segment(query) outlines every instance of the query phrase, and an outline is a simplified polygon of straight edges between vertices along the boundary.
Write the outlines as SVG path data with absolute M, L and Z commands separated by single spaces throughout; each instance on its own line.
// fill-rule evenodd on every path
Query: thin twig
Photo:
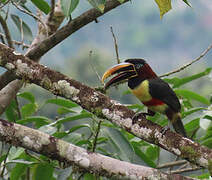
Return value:
M 5 6 L 11 1 L 9 0 L 8 0 L 4 3 L 2 3 L 4 4 L 0 6 L 0 10 L 1 9 Z
M 194 63 L 198 61 L 203 57 L 211 50 L 212 46 L 212 44 L 210 45 L 209 45 L 207 49 L 203 51 L 201 55 L 192 61 L 177 69 L 162 75 L 159 77 L 163 77 L 168 76 L 175 73 L 179 72 L 183 70 Z
M 180 161 L 176 161 L 163 164 L 158 166 L 157 169 L 159 169 L 171 167 L 181 165 L 187 163 L 187 161 L 185 160 L 178 160 Z
M 93 143 L 92 152 L 95 152 L 96 147 L 99 133 L 100 131 L 101 123 L 104 121 L 100 120 L 99 120 L 96 132 Z
M 116 38 L 114 33 L 113 30 L 112 25 L 110 28 L 114 41 L 115 50 L 116 54 L 117 63 L 119 64 L 120 62 L 118 50 L 118 46 Z
M 191 168 L 187 168 L 178 170 L 173 170 L 169 173 L 173 174 L 177 174 L 185 172 L 195 171 L 198 170 L 203 169 L 203 167 L 189 167 Z
M 9 47 L 14 49 L 13 43 L 11 39 L 11 37 L 8 26 L 7 25 L 7 24 L 1 15 L 0 16 L 0 22 L 5 34 L 6 39 L 8 43 Z
M 47 21 L 51 21 L 54 15 L 55 4 L 55 0 L 51 0 L 51 10 L 49 14 L 49 20 Z
M 13 1 L 11 1 L 14 6 L 19 10 L 24 13 L 32 17 L 37 21 L 38 21 L 43 25 L 46 30 L 47 33 L 47 28 L 45 23 L 43 22 L 41 18 L 38 17 L 32 13 L 22 8 L 16 3 Z
M 12 146 L 13 145 L 10 145 L 6 154 L 6 157 L 3 162 L 3 168 L 1 174 L 2 179 L 3 178 L 5 169 L 6 168 L 6 164 L 7 158 L 9 154 L 10 150 Z
M 25 48 L 29 48 L 31 46 L 29 45 L 19 41 L 13 40 L 12 41 L 14 44 L 19 46 L 20 45 L 24 47 Z M 0 36 L 4 38 L 7 37 L 2 33 L 0 33 Z
M 100 82 L 102 83 L 101 78 L 96 69 L 92 62 L 92 57 L 91 59 L 92 55 L 92 51 L 90 51 L 89 54 L 89 59 L 90 63 L 89 63 L 92 69 L 95 73 Z
M 24 42 L 24 38 L 23 27 L 23 22 L 21 18 L 20 21 L 20 26 L 21 38 L 21 42 Z
M 15 98 L 16 108 L 18 116 L 18 120 L 22 119 L 21 118 L 21 112 L 19 106 L 19 104 L 18 99 L 16 94 Z M 14 121 L 15 123 L 15 118 Z

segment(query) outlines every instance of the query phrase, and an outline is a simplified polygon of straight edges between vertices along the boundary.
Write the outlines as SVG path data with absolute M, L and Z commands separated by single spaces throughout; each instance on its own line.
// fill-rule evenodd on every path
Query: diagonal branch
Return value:
M 164 74 L 159 77 L 163 77 L 168 76 L 181 71 L 190 66 L 194 63 L 198 61 L 206 55 L 212 48 L 212 44 L 210 44 L 207 48 L 207 49 L 202 52 L 200 56 L 188 63 L 177 69 L 170 72 Z
M 47 90 L 58 96 L 62 96 L 75 102 L 88 111 L 91 112 L 100 118 L 106 119 L 110 121 L 129 132 L 142 139 L 153 144 L 155 144 L 172 153 L 200 166 L 211 169 L 212 155 L 212 150 L 198 144 L 189 139 L 182 137 L 182 136 L 171 131 L 167 131 L 165 135 L 161 134 L 162 127 L 148 120 L 143 117 L 134 124 L 132 122 L 132 118 L 135 114 L 133 111 L 122 105 L 110 99 L 106 96 L 85 85 L 62 74 L 58 72 L 52 70 L 44 66 L 32 61 L 26 57 L 22 55 L 16 55 L 13 50 L 4 45 L 0 43 L 0 66 L 4 67 L 13 72 L 17 77 L 38 85 Z
M 44 55 L 47 52 L 65 39 L 72 34 L 78 30 L 96 19 L 104 14 L 122 4 L 119 1 L 115 0 L 108 0 L 106 4 L 105 5 L 104 13 L 102 13 L 96 9 L 95 8 L 91 9 L 84 13 L 79 16 L 71 21 L 66 25 L 60 29 L 54 34 L 50 36 L 44 40 L 32 49 L 27 55 L 30 59 L 37 59 Z M 130 0 L 125 0 L 124 3 L 129 1 Z
M 58 161 L 63 162 L 70 166 L 74 165 L 80 168 L 80 170 L 97 174 L 111 178 L 114 177 L 117 179 L 127 179 L 131 180 L 136 179 L 167 179 L 180 180 L 178 179 L 187 180 L 195 180 L 192 178 L 186 177 L 179 175 L 174 174 L 172 175 L 160 172 L 159 170 L 151 168 L 133 164 L 102 155 L 97 153 L 90 152 L 80 147 L 73 145 L 37 130 L 32 129 L 28 127 L 13 123 L 0 119 L 0 140 L 16 146 L 20 146 L 27 149 L 27 150 L 31 150 L 37 153 L 45 155 L 50 158 Z

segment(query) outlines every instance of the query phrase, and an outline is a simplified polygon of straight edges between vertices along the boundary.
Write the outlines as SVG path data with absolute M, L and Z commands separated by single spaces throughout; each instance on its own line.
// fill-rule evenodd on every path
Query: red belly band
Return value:
M 155 106 L 162 105 L 165 103 L 163 101 L 153 98 L 149 101 L 143 102 L 142 102 L 144 105 L 149 106 Z

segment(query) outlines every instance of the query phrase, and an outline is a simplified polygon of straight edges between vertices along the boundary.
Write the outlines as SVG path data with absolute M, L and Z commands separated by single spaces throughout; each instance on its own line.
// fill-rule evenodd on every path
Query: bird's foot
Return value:
M 164 126 L 160 132 L 163 134 L 161 135 L 165 135 L 168 130 L 170 130 L 170 127 L 168 126 Z

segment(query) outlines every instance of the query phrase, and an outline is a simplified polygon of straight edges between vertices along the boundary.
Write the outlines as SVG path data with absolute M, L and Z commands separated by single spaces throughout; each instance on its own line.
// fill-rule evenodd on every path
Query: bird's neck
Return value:
M 137 77 L 130 78 L 128 81 L 128 86 L 130 89 L 134 89 L 135 88 L 139 85 L 140 85 L 141 82 L 145 80 L 146 79 L 141 78 L 137 76 Z
M 135 88 L 139 85 L 141 84 L 141 82 L 147 79 L 153 79 L 159 77 L 156 74 L 151 68 L 148 64 L 145 64 L 140 71 L 139 73 L 138 71 L 138 76 L 131 78 L 128 80 L 128 85 L 130 89 L 134 89 Z

